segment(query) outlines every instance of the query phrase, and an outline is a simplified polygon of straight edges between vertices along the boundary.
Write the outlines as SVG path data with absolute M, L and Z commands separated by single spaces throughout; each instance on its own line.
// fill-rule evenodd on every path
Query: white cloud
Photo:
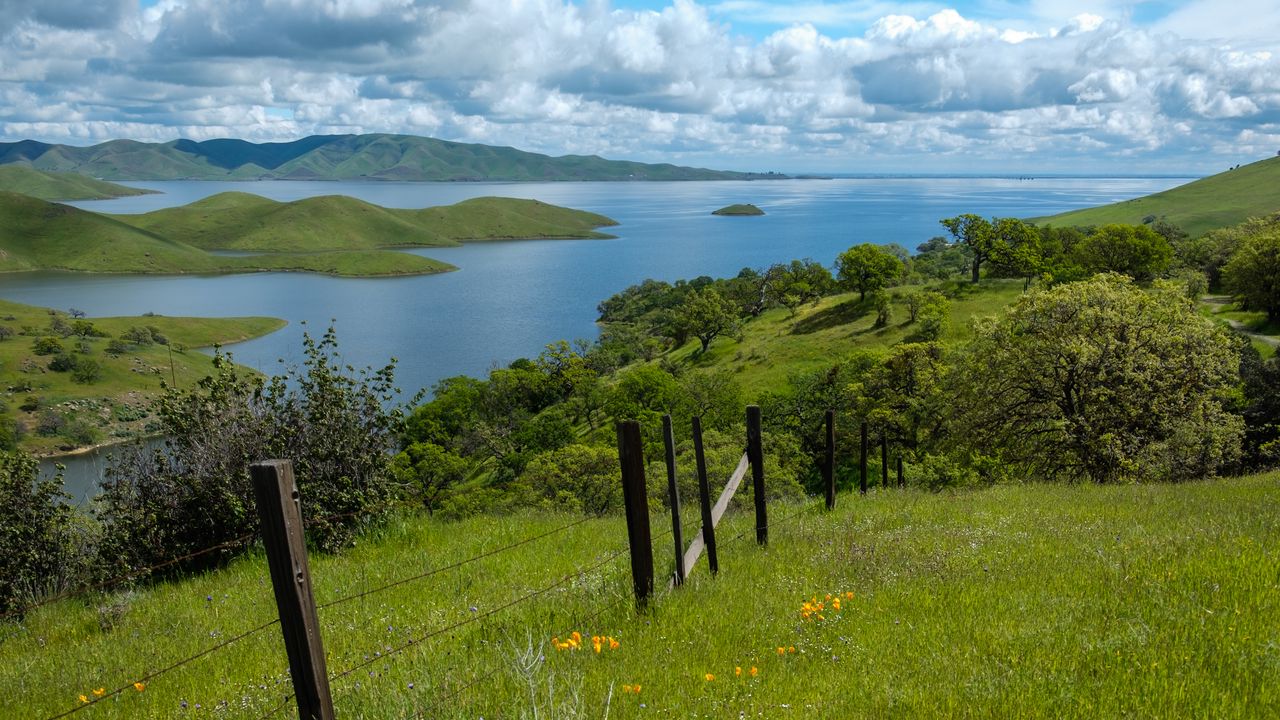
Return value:
M 12 9 L 13 24 L 0 31 L 0 139 L 34 138 L 88 142 L 120 136 L 149 140 L 230 136 L 273 141 L 316 132 L 405 132 L 515 145 L 553 154 L 590 153 L 644 159 L 688 158 L 724 167 L 784 157 L 791 167 L 838 168 L 868 154 L 906 158 L 939 154 L 995 161 L 1021 156 L 1069 158 L 1092 154 L 1168 156 L 1266 145 L 1280 119 L 1280 44 L 1273 40 L 1228 43 L 1201 41 L 1174 29 L 1204 7 L 1197 3 L 1171 15 L 1157 32 L 1133 26 L 1121 5 L 1106 2 L 1042 0 L 1008 23 L 989 19 L 1004 6 L 992 0 L 979 20 L 937 4 L 892 5 L 873 1 L 781 5 L 757 0 L 727 0 L 710 5 L 678 0 L 658 12 L 613 9 L 603 0 L 453 0 L 428 4 L 411 0 L 166 0 L 141 12 L 123 5 L 91 22 L 69 22 L 30 0 L 0 0 L 0 9 Z M 727 21 L 766 21 L 782 17 L 787 26 L 757 41 L 740 36 Z M 832 34 L 840 24 L 866 26 L 865 32 Z

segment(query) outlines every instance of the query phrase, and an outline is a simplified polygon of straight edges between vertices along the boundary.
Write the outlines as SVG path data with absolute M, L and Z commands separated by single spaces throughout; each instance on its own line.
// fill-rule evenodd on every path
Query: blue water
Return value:
M 358 366 L 380 366 L 396 356 L 399 386 L 411 393 L 452 374 L 478 374 L 522 356 L 535 356 L 549 341 L 594 337 L 597 302 L 639 280 L 733 275 L 741 269 L 806 257 L 830 264 L 838 253 L 857 242 L 898 243 L 910 248 L 942 232 L 938 219 L 969 211 L 988 216 L 1038 216 L 1140 196 L 1180 184 L 1188 179 L 850 178 L 796 181 L 640 183 L 482 183 L 154 182 L 129 184 L 161 190 L 163 194 L 75 204 L 101 212 L 133 213 L 184 204 L 217 192 L 236 190 L 283 200 L 326 194 L 346 194 L 389 207 L 419 208 L 487 195 L 531 198 L 605 214 L 619 221 L 614 240 L 513 241 L 414 251 L 459 266 L 458 272 L 411 278 L 347 279 L 289 273 L 166 277 L 39 273 L 0 275 L 0 297 L 33 305 L 84 309 L 90 316 L 158 314 L 206 316 L 269 315 L 289 320 L 286 330 L 232 347 L 236 360 L 272 374 L 279 363 L 300 363 L 303 322 L 316 333 L 335 320 L 345 361 Z M 755 203 L 768 213 L 761 218 L 713 217 L 710 211 L 738 201 Z

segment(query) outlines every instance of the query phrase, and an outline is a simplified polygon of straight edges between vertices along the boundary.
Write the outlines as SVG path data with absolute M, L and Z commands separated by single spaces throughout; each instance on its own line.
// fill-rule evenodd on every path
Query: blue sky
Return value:
M 115 138 L 155 141 L 233 137 L 277 142 L 320 133 L 396 132 L 511 146 L 556 155 L 573 153 L 739 169 L 828 172 L 1208 172 L 1274 155 L 1280 146 L 1280 22 L 1274 0 L 1235 0 L 1228 11 L 1216 0 L 1159 1 L 1061 0 L 943 2 L 706 0 L 97 0 L 0 0 L 0 98 L 0 141 L 31 139 L 84 145 Z

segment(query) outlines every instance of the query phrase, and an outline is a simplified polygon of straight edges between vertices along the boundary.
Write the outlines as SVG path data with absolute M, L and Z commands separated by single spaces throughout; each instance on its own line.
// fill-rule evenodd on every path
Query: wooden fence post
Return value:
M 881 438 L 881 453 L 882 475 L 882 487 L 886 489 L 889 487 L 888 445 L 886 433 L 882 431 Z
M 826 445 L 823 472 L 826 506 L 827 510 L 834 510 L 836 503 L 836 497 L 834 477 L 835 451 L 835 438 L 834 411 L 829 409 L 825 412 L 825 435 Z
M 634 590 L 637 604 L 642 607 L 646 605 L 654 590 L 654 571 L 640 424 L 636 421 L 622 421 L 617 424 L 618 451 L 621 470 Z
M 759 406 L 751 405 L 746 410 L 747 442 L 748 440 L 747 454 L 752 473 L 754 501 L 755 505 L 757 542 L 762 545 L 767 543 L 768 531 L 761 431 L 761 411 Z
M 671 417 L 668 413 L 662 417 L 668 485 L 668 489 L 672 520 L 675 555 L 674 585 L 678 586 L 683 584 L 686 574 L 684 563 L 684 547 L 680 514 L 681 510 L 677 479 L 673 430 Z
M 699 493 L 702 527 L 702 534 L 708 558 L 709 568 L 713 576 L 718 573 L 718 559 L 716 545 L 714 522 L 705 460 L 700 417 L 694 417 L 692 421 L 694 445 L 699 486 Z
M 867 476 L 868 466 L 867 462 L 868 450 L 868 428 L 867 424 L 864 420 L 861 424 L 860 435 L 860 493 L 864 495 L 867 493 Z
M 904 479 L 902 454 L 901 456 L 901 449 L 897 457 L 897 484 L 900 489 L 905 487 Z
M 299 496 L 290 460 L 271 460 L 254 464 L 250 468 L 261 524 L 261 532 L 266 552 L 300 720 L 333 720 L 334 715 L 320 631 L 309 572 Z

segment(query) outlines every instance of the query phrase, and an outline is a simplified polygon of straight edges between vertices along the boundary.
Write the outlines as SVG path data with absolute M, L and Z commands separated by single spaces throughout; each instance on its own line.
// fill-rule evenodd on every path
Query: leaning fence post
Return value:
M 617 424 L 618 451 L 622 477 L 623 493 L 627 524 L 634 592 L 638 606 L 645 606 L 654 589 L 654 571 L 641 435 L 639 422 L 635 421 L 622 421 Z
M 834 510 L 836 503 L 836 498 L 834 476 L 835 452 L 835 442 L 834 411 L 829 409 L 825 413 L 825 438 L 826 442 L 824 463 L 822 468 L 825 491 L 826 510 Z
M 860 493 L 864 495 L 867 493 L 867 472 L 868 466 L 867 462 L 868 450 L 868 428 L 867 424 L 864 420 L 861 424 L 860 435 Z
M 755 505 L 757 542 L 762 545 L 767 543 L 768 531 L 761 431 L 761 411 L 758 405 L 747 406 L 746 413 L 747 437 L 748 442 L 747 453 L 752 472 L 754 501 Z
M 881 433 L 881 451 L 882 487 L 887 489 L 889 485 L 888 448 L 887 435 L 883 430 Z
M 715 532 L 703 444 L 702 431 L 700 417 L 693 417 L 692 422 L 692 428 L 699 488 L 699 495 L 703 538 L 711 574 L 718 574 L 718 559 L 716 545 Z
M 680 512 L 680 500 L 677 482 L 674 441 L 671 415 L 667 414 L 662 417 L 668 485 L 669 500 L 671 510 L 675 556 L 674 585 L 682 585 L 687 573 L 684 564 L 684 548 Z
M 309 572 L 299 497 L 291 462 L 287 460 L 271 460 L 254 464 L 250 468 L 261 524 L 261 531 L 279 615 L 300 720 L 333 720 L 334 716 L 320 631 Z

